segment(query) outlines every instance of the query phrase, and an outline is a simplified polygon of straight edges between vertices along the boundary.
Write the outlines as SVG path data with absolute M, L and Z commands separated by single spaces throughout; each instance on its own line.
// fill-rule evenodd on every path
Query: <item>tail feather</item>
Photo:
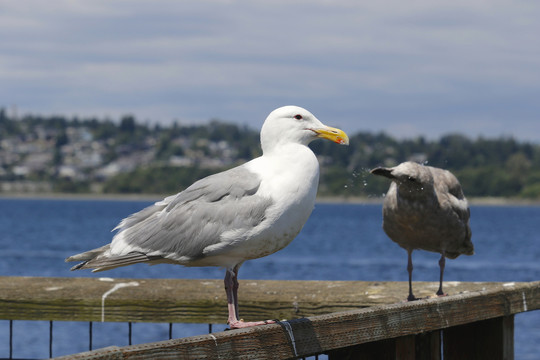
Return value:
M 141 253 L 130 253 L 125 255 L 106 258 L 97 259 L 87 262 L 83 268 L 93 268 L 92 272 L 96 272 L 108 270 L 113 269 L 119 267 L 126 266 L 138 263 L 151 262 L 153 257 L 150 257 L 145 254 Z
M 93 269 L 92 272 L 98 272 L 138 263 L 151 262 L 159 262 L 160 259 L 164 259 L 160 256 L 151 256 L 138 252 L 134 252 L 118 256 L 106 254 L 110 247 L 110 243 L 100 248 L 95 249 L 79 254 L 67 258 L 65 262 L 78 261 L 82 261 L 82 262 L 72 267 L 71 271 L 83 269 Z
M 78 254 L 71 256 L 65 259 L 66 262 L 81 261 L 88 261 L 93 259 L 103 254 L 109 250 L 110 248 L 110 244 L 107 244 L 107 245 L 91 250 Z

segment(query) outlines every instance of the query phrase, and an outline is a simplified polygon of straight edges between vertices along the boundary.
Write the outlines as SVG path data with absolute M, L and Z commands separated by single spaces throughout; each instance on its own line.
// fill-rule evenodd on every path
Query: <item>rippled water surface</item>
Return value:
M 244 279 L 354 280 L 407 281 L 406 252 L 388 239 L 382 230 L 381 205 L 368 204 L 318 204 L 299 236 L 285 249 L 268 257 L 246 262 L 241 268 L 239 278 Z M 110 231 L 124 217 L 150 204 L 142 201 L 0 199 L 0 249 L 2 256 L 0 263 L 0 276 L 97 276 L 85 271 L 71 272 L 64 260 L 67 256 L 100 246 L 110 241 L 112 235 Z M 537 230 L 540 219 L 540 206 L 471 206 L 471 224 L 476 254 L 447 261 L 445 281 L 540 281 L 540 248 Z M 14 326 L 14 358 L 48 357 L 49 322 L 15 321 Z M 150 266 L 137 265 L 108 271 L 105 276 L 139 278 L 223 278 L 223 270 L 215 268 L 186 268 L 169 265 Z M 540 312 L 516 315 L 515 340 L 516 359 L 537 359 L 540 348 Z M 65 322 L 54 322 L 53 355 L 57 356 L 88 350 L 88 324 Z M 94 348 L 116 345 L 127 345 L 127 324 L 93 323 Z M 415 281 L 438 281 L 438 254 L 416 251 L 413 255 Z M 168 324 L 133 324 L 133 342 L 138 343 L 168 339 Z M 208 324 L 195 325 L 174 325 L 173 337 L 197 335 L 208 331 Z M 0 358 L 9 356 L 9 322 L 0 320 Z M 222 330 L 226 325 L 214 325 L 214 331 Z

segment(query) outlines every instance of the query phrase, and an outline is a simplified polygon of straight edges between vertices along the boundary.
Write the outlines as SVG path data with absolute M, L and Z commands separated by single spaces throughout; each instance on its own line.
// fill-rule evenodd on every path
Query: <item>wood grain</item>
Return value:
M 45 320 L 100 321 L 104 315 L 106 321 L 206 323 L 224 323 L 227 317 L 226 299 L 222 280 L 139 279 L 80 278 L 15 277 L 0 277 L 0 318 L 16 320 Z M 241 316 L 245 321 L 271 319 L 294 319 L 385 304 L 394 304 L 404 300 L 407 294 L 407 282 L 318 281 L 241 280 L 239 294 Z M 445 289 L 451 295 L 466 294 L 474 291 L 503 289 L 505 285 L 498 283 L 469 283 L 445 282 Z M 428 282 L 415 282 L 415 293 L 421 297 L 434 296 L 438 284 Z M 120 284 L 136 284 L 137 286 L 118 287 Z M 115 291 L 108 293 L 116 287 Z
M 463 335 L 473 332 L 484 346 L 489 346 L 489 340 L 506 343 L 510 341 L 505 330 L 512 327 L 512 315 L 519 312 L 535 310 L 540 307 L 540 281 L 530 283 L 492 284 L 482 290 L 406 303 L 381 304 L 359 309 L 296 319 L 276 324 L 222 332 L 186 338 L 121 348 L 115 347 L 69 356 L 74 359 L 102 359 L 109 358 L 128 359 L 172 358 L 191 359 L 280 359 L 304 357 L 325 352 L 330 354 L 334 351 L 369 343 L 377 343 L 394 347 L 390 357 L 400 355 L 411 358 L 411 344 L 418 344 L 417 335 L 462 326 L 470 327 Z M 475 346 L 468 352 L 464 349 L 458 354 L 463 358 L 494 359 L 513 358 L 508 345 L 504 345 L 486 354 L 490 357 L 484 357 Z M 428 351 L 434 351 L 431 343 L 436 341 L 430 335 Z M 459 336 L 459 331 L 455 331 L 446 337 Z M 397 284 L 387 283 L 389 288 Z M 345 355 L 331 358 L 346 358 Z M 476 323 L 480 325 L 466 325 Z
M 165 358 L 198 359 L 274 359 L 297 358 L 323 353 L 330 353 L 330 359 L 354 358 L 360 355 L 377 353 L 388 358 L 436 358 L 440 348 L 440 330 L 444 341 L 444 358 L 511 359 L 513 354 L 513 314 L 540 309 L 540 282 L 522 283 L 446 283 L 449 296 L 428 298 L 412 302 L 403 302 L 407 292 L 407 282 L 313 281 L 277 281 L 245 280 L 240 282 L 240 308 L 245 319 L 287 318 L 275 324 L 214 333 L 180 339 L 125 347 L 112 347 L 65 357 L 76 359 L 142 359 Z M 0 319 L 33 320 L 100 321 L 126 321 L 223 323 L 226 318 L 226 300 L 221 280 L 208 280 L 0 277 Z M 417 295 L 434 295 L 438 283 L 414 283 Z

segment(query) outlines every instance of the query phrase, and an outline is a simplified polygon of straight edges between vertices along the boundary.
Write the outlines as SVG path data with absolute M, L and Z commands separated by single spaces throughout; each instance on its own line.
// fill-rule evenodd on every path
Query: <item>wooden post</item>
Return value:
M 395 354 L 396 352 L 395 359 L 398 360 L 415 360 L 416 355 L 415 350 L 416 346 L 415 345 L 416 335 L 409 335 L 401 337 L 395 339 Z
M 328 353 L 329 360 L 353 360 L 357 359 L 368 360 L 392 360 L 396 359 L 396 354 L 395 339 L 387 339 L 363 344 L 335 350 Z
M 505 316 L 471 323 L 453 327 L 443 330 L 443 351 L 445 360 L 461 359 L 494 360 L 512 360 L 514 357 L 514 348 L 513 344 L 514 330 L 514 315 Z
M 396 360 L 440 360 L 441 352 L 440 331 L 432 331 L 430 332 L 405 336 L 392 339 L 388 339 L 359 345 L 330 352 L 329 355 L 329 360 L 346 360 L 350 359 L 377 360 L 381 359 Z
M 441 360 L 441 335 L 442 335 L 440 330 L 433 331 L 419 334 L 415 336 L 415 359 L 420 360 Z

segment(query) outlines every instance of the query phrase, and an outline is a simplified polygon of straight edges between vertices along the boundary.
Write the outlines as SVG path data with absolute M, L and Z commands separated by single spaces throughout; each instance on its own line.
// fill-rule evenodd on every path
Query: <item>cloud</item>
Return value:
M 65 1 L 45 2 L 30 0 L 22 2 L 0 2 L 0 95 L 6 106 L 17 105 L 22 112 L 120 116 L 128 112 L 144 119 L 202 121 L 217 117 L 259 127 L 268 112 L 277 106 L 295 104 L 307 107 L 325 122 L 345 127 L 349 131 L 385 131 L 404 136 L 424 135 L 433 136 L 456 130 L 473 134 L 513 134 L 540 141 L 540 132 L 518 133 L 520 119 L 528 128 L 540 109 L 540 48 L 537 44 L 539 4 L 525 1 L 465 1 L 445 2 L 417 1 L 404 3 L 396 0 L 376 2 L 338 1 L 200 1 L 196 2 L 160 1 Z M 477 124 L 491 124 L 502 124 L 486 128 Z

